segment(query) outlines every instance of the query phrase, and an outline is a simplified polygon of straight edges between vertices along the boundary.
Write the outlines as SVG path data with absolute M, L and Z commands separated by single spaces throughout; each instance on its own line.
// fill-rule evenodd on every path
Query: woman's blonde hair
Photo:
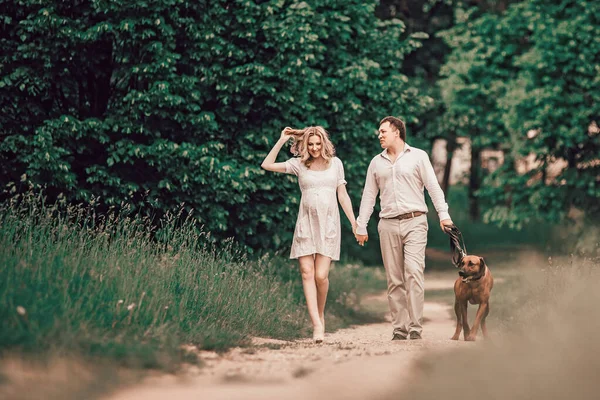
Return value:
M 327 132 L 322 126 L 311 126 L 303 129 L 288 129 L 287 133 L 293 137 L 294 141 L 290 150 L 295 156 L 299 156 L 301 160 L 308 168 L 314 160 L 308 151 L 308 141 L 311 136 L 318 136 L 321 140 L 322 144 L 321 151 L 321 155 L 327 163 L 335 156 L 335 150 Z

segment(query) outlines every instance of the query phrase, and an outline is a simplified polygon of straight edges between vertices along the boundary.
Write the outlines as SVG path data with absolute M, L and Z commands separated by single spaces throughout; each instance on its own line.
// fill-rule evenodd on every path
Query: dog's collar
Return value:
M 477 281 L 481 279 L 486 275 L 487 269 L 484 263 L 482 274 L 481 271 L 479 275 L 480 276 L 474 277 L 470 276 L 462 279 L 463 284 L 464 283 L 468 283 L 473 281 Z
M 476 278 L 470 277 L 462 278 L 462 282 L 465 283 L 469 283 L 473 281 L 477 281 L 480 280 L 483 276 L 483 275 Z

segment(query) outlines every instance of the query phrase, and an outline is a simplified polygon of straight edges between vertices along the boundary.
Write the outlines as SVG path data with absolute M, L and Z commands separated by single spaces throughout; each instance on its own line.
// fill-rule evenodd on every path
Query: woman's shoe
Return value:
M 323 342 L 324 340 L 324 329 L 321 325 L 321 327 L 315 327 L 313 330 L 313 339 L 315 343 L 319 344 Z

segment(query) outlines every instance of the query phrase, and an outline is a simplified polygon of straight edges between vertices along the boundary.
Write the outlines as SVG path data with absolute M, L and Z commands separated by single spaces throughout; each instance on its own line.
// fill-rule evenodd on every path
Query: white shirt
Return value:
M 381 208 L 379 218 L 389 218 L 416 211 L 427 212 L 423 188 L 427 189 L 440 220 L 451 219 L 448 210 L 448 205 L 445 201 L 445 197 L 436 177 L 428 155 L 425 151 L 411 147 L 405 143 L 404 150 L 392 163 L 386 149 L 372 159 L 368 169 L 357 221 L 357 234 L 367 235 L 367 225 L 373 211 L 377 195 L 379 192 Z

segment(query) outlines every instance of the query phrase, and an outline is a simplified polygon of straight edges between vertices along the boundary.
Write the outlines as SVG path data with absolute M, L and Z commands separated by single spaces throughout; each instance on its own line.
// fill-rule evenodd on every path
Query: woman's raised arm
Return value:
M 286 127 L 281 133 L 281 135 L 279 139 L 268 154 L 260 166 L 267 171 L 278 172 L 282 173 L 286 172 L 286 167 L 284 162 L 276 163 L 275 161 L 279 152 L 283 146 L 291 136 L 287 132 L 292 128 Z

